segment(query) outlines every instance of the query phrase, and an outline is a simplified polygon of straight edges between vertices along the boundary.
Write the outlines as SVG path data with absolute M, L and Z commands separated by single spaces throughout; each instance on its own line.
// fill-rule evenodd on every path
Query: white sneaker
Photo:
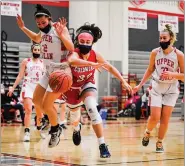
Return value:
M 24 138 L 23 141 L 26 142 L 30 142 L 30 132 L 25 132 Z
M 47 132 L 43 132 L 42 130 L 39 130 L 41 138 L 44 139 L 46 138 Z

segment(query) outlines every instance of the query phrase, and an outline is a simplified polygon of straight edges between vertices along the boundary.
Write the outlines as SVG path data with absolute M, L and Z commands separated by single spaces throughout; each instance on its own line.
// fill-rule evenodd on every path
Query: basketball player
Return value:
M 73 77 L 73 83 L 71 89 L 65 93 L 67 105 L 70 109 L 70 117 L 74 128 L 73 137 L 73 142 L 77 147 L 81 142 L 81 133 L 80 135 L 81 128 L 81 124 L 79 123 L 80 119 L 80 107 L 84 104 L 91 120 L 92 126 L 96 135 L 98 139 L 99 144 L 100 156 L 102 158 L 108 158 L 111 156 L 108 149 L 104 139 L 103 129 L 101 116 L 98 112 L 97 107 L 96 96 L 97 98 L 97 92 L 95 84 L 95 80 L 94 76 L 95 70 L 96 69 L 91 66 L 78 67 L 73 64 L 71 68 Z M 77 34 L 76 41 L 77 47 L 73 55 L 68 58 L 69 63 L 74 56 L 78 57 L 77 58 L 92 62 L 105 64 L 103 67 L 109 72 L 115 76 L 121 82 L 123 87 L 127 89 L 131 94 L 132 88 L 128 84 L 123 78 L 117 69 L 114 67 L 103 58 L 100 53 L 97 52 L 92 49 L 93 44 L 97 42 L 102 36 L 102 31 L 96 26 L 94 24 L 90 25 L 84 25 L 77 29 Z
M 142 141 L 143 146 L 147 146 L 149 143 L 150 134 L 153 128 L 155 127 L 160 120 L 160 125 L 158 135 L 158 139 L 156 143 L 156 152 L 165 152 L 163 147 L 162 142 L 167 131 L 169 120 L 175 105 L 178 98 L 179 93 L 178 84 L 179 86 L 178 80 L 184 81 L 184 54 L 179 50 L 173 47 L 173 45 L 176 40 L 176 34 L 172 30 L 170 25 L 166 24 L 164 30 L 160 31 L 159 41 L 160 47 L 153 50 L 150 55 L 150 60 L 149 65 L 139 85 L 134 88 L 134 93 L 138 91 L 145 83 L 149 78 L 152 74 L 152 88 L 150 92 L 151 98 L 150 107 L 151 111 L 150 116 L 148 120 L 147 126 Z M 180 73 L 179 71 L 180 68 Z
M 23 141 L 28 142 L 30 141 L 30 132 L 31 116 L 33 103 L 32 102 L 33 97 L 33 93 L 39 80 L 42 76 L 44 72 L 44 66 L 43 61 L 39 59 L 40 55 L 40 45 L 38 44 L 33 44 L 31 47 L 31 49 L 33 57 L 31 58 L 25 58 L 22 62 L 20 68 L 20 70 L 12 89 L 10 91 L 9 89 L 8 95 L 11 96 L 14 90 L 20 82 L 24 76 L 24 78 L 21 93 L 21 98 L 22 98 L 25 111 L 25 116 L 24 120 L 25 128 L 25 133 Z M 37 129 L 40 130 L 41 128 L 41 119 L 43 118 L 43 114 L 42 113 L 36 105 L 35 108 L 37 116 Z
M 26 28 L 22 19 L 18 14 L 17 19 L 17 23 L 20 29 L 31 39 L 36 42 L 41 44 L 41 54 L 46 68 L 46 72 L 40 81 L 36 88 L 34 93 L 33 100 L 34 104 L 41 110 L 41 109 L 48 115 L 51 126 L 50 135 L 51 133 L 51 138 L 49 142 L 49 148 L 57 145 L 59 141 L 59 137 L 61 133 L 61 128 L 59 126 L 57 118 L 57 112 L 54 106 L 54 101 L 60 97 L 62 93 L 53 93 L 51 89 L 48 85 L 50 73 L 57 69 L 64 70 L 69 73 L 72 73 L 68 62 L 60 62 L 69 55 L 69 50 L 71 53 L 74 49 L 74 46 L 70 37 L 69 32 L 66 26 L 67 22 L 63 17 L 60 21 L 54 24 L 51 20 L 51 13 L 47 9 L 42 7 L 40 4 L 36 6 L 37 9 L 34 15 L 37 26 L 41 31 L 37 34 Z M 100 64 L 90 63 L 79 59 L 75 58 L 71 58 L 70 64 L 83 66 L 84 64 L 87 65 L 87 64 L 98 68 Z

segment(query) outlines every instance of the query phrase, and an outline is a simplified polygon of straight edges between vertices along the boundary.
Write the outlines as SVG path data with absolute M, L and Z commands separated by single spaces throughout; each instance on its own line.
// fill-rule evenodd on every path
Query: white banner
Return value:
M 8 16 L 17 16 L 18 13 L 21 17 L 22 13 L 22 1 L 18 0 L 13 1 L 1 0 L 1 15 Z
M 147 27 L 147 14 L 146 12 L 142 12 L 134 11 L 129 10 L 128 13 L 128 27 L 130 28 L 141 29 L 145 29 L 146 31 Z
M 176 16 L 172 16 L 162 15 L 158 15 L 158 30 L 160 31 L 164 29 L 165 28 L 165 24 L 168 24 L 172 26 L 172 30 L 177 33 L 179 32 L 179 28 L 178 17 Z

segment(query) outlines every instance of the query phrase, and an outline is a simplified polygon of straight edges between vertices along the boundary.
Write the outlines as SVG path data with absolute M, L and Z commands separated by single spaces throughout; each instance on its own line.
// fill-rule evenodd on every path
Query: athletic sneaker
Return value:
M 73 142 L 76 146 L 80 145 L 81 141 L 81 132 L 80 134 L 81 130 L 81 123 L 79 123 L 80 130 L 78 131 L 74 130 L 73 133 L 73 138 L 72 136 Z
M 42 126 L 41 130 L 48 130 L 49 128 L 49 121 L 47 119 L 43 118 L 42 119 Z
M 57 146 L 58 145 L 60 141 L 60 137 L 62 130 L 62 128 L 58 127 L 58 128 L 57 132 L 51 132 L 50 130 L 49 134 L 51 134 L 51 136 L 48 146 L 49 147 L 51 148 Z
M 65 124 L 61 124 L 60 127 L 65 130 L 67 129 L 66 125 Z
M 109 153 L 108 146 L 106 144 L 102 144 L 99 146 L 100 154 L 100 158 L 110 158 L 111 156 L 110 151 Z
M 159 153 L 163 153 L 164 151 L 163 147 L 162 142 L 159 142 L 159 140 L 156 144 L 156 152 Z
M 144 136 L 142 140 L 142 144 L 143 146 L 147 146 L 149 143 L 150 133 L 145 132 Z

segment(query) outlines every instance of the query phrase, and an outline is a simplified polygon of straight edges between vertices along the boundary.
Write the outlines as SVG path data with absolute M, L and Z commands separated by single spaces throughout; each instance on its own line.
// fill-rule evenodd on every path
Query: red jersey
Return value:
M 72 87 L 81 87 L 87 83 L 90 82 L 94 84 L 95 82 L 94 76 L 95 70 L 95 68 L 91 66 L 87 66 L 81 67 L 72 66 L 71 69 L 73 77 L 73 82 Z M 96 62 L 97 62 L 96 57 L 96 55 L 94 51 L 92 50 L 91 49 L 90 54 L 87 60 L 87 61 Z M 82 56 L 80 56 L 79 51 L 79 49 L 75 49 L 75 51 L 80 57 L 81 60 L 82 58 L 83 60 Z

